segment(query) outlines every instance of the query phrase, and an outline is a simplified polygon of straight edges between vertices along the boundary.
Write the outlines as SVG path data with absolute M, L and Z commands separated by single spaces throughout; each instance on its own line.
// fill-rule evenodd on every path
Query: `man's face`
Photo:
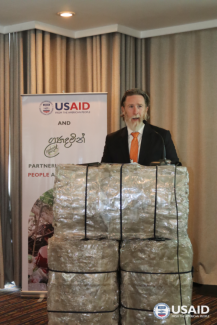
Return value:
M 145 119 L 148 108 L 145 104 L 145 100 L 143 96 L 141 95 L 133 95 L 131 96 L 127 96 L 125 101 L 125 105 L 121 107 L 122 112 L 124 115 L 124 119 L 125 121 L 127 126 L 133 131 L 137 131 L 140 129 L 143 124 L 143 120 Z

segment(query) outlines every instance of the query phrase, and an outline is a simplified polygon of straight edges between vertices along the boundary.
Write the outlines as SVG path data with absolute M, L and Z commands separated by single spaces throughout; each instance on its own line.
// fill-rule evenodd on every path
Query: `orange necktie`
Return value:
M 138 138 L 139 132 L 132 132 L 131 134 L 133 137 L 131 144 L 130 153 L 130 159 L 134 161 L 132 162 L 137 162 L 138 160 L 138 150 L 139 146 L 137 136 Z

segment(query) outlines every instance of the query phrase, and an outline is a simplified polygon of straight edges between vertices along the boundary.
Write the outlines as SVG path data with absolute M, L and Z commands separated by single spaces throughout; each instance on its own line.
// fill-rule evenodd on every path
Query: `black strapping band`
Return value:
M 122 164 L 120 168 L 120 233 L 119 250 L 119 266 L 118 275 L 119 293 L 119 306 L 121 303 L 121 270 L 120 253 L 122 237 L 122 179 L 123 165 L 125 164 Z M 119 324 L 121 323 L 121 319 L 120 308 L 119 311 Z
M 119 241 L 119 253 L 118 268 L 118 274 L 117 272 L 118 280 L 119 296 L 119 307 L 121 304 L 121 266 L 120 255 L 121 245 L 121 241 Z M 119 311 L 119 324 L 121 324 L 121 317 L 120 308 Z
M 122 164 L 120 170 L 120 235 L 119 248 L 119 252 L 118 271 L 118 276 L 119 294 L 119 306 L 121 303 L 121 268 L 120 253 L 122 237 L 122 177 L 123 165 L 125 164 Z M 120 308 L 119 311 L 119 324 L 121 324 L 121 317 Z
M 149 312 L 153 312 L 153 310 L 139 309 L 135 308 L 131 308 L 127 307 L 122 304 L 121 303 L 121 307 L 123 307 L 125 309 L 131 310 L 142 311 Z
M 129 271 L 122 269 L 121 270 L 121 271 L 131 273 L 146 274 L 162 275 L 174 275 L 185 274 L 192 273 L 192 270 L 188 271 L 180 272 L 167 272 L 163 273 L 165 272 L 160 273 L 148 272 L 133 271 Z
M 85 195 L 85 239 L 87 239 L 87 191 L 88 175 L 88 166 L 87 164 L 86 171 L 86 180 Z
M 123 165 L 122 163 L 120 170 L 120 239 L 122 242 L 122 173 Z
M 83 314 L 95 314 L 108 313 L 112 313 L 116 311 L 119 307 L 119 305 L 117 308 L 111 311 L 98 311 L 94 312 L 86 311 L 78 311 L 80 312 L 76 311 L 59 311 L 47 310 L 47 312 L 60 313 L 68 313 Z
M 61 273 L 74 274 L 99 274 L 112 273 L 116 273 L 117 271 L 118 270 L 113 271 L 109 271 L 97 272 L 78 272 L 68 271 L 64 271 L 54 270 L 49 268 L 49 271 L 57 273 Z
M 179 223 L 178 208 L 176 192 L 176 176 L 177 168 L 175 167 L 174 184 L 174 195 L 176 208 L 177 220 L 177 267 L 179 275 L 179 279 L 180 293 L 180 297 L 181 307 L 182 305 L 182 293 L 181 282 L 181 278 L 179 270 Z M 185 314 L 184 317 L 185 325 L 187 325 L 186 320 Z
M 155 196 L 155 204 L 154 219 L 154 238 L 156 238 L 156 222 L 157 206 L 157 186 L 158 170 L 158 166 L 156 166 L 156 181 Z

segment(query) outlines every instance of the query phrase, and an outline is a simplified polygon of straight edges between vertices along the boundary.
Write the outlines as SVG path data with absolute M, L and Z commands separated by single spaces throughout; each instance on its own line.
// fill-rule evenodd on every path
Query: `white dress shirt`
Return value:
M 130 154 L 131 145 L 132 139 L 133 141 L 133 136 L 130 134 L 133 132 L 139 132 L 139 134 L 137 138 L 138 140 L 138 146 L 139 144 L 138 153 L 138 160 L 139 158 L 140 150 L 142 138 L 143 132 L 145 126 L 144 122 L 143 124 L 139 130 L 137 131 L 133 131 L 128 127 L 127 126 L 128 134 L 128 140 L 129 152 Z

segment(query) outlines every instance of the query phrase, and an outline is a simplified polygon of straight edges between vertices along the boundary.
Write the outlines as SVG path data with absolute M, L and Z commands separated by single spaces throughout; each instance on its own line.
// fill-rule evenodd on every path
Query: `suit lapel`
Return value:
M 152 130 L 148 123 L 146 121 L 142 121 L 146 124 L 145 125 L 143 132 L 141 144 L 139 158 L 138 163 L 142 165 L 149 165 L 150 161 L 151 151 L 152 150 L 151 135 L 153 131 Z
M 123 159 L 124 163 L 130 163 L 129 153 L 128 138 L 128 134 L 127 127 L 124 127 L 121 131 L 120 135 L 119 142 L 120 153 Z

